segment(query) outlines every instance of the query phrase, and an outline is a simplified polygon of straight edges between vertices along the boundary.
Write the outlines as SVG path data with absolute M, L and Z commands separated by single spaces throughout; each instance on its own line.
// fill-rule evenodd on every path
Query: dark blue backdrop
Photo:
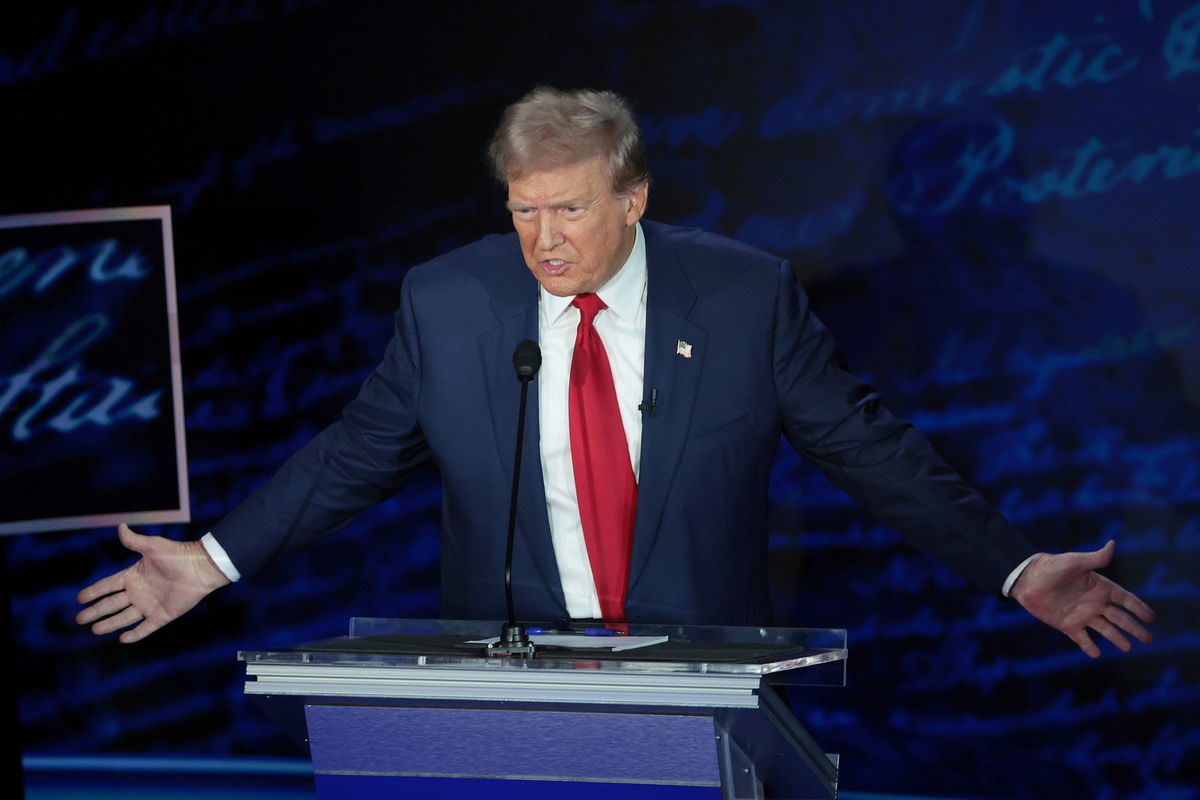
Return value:
M 0 138 L 5 156 L 0 213 L 157 203 L 173 205 L 194 524 L 148 531 L 194 538 L 339 411 L 382 350 L 406 267 L 507 225 L 500 190 L 488 181 L 481 151 L 501 108 L 536 84 L 613 87 L 631 97 L 644 123 L 654 175 L 650 217 L 708 228 L 790 257 L 850 360 L 1011 518 L 1047 549 L 1089 548 L 1117 538 L 1117 562 L 1108 572 L 1159 610 L 1156 644 L 1094 662 L 1010 603 L 977 593 L 870 521 L 789 450 L 781 450 L 772 485 L 773 586 L 785 623 L 850 628 L 849 686 L 799 693 L 800 712 L 826 749 L 843 753 L 843 787 L 990 797 L 1187 798 L 1200 796 L 1200 614 L 1200 444 L 1196 209 L 1200 190 L 1200 3 L 1141 0 L 1062 4 L 981 2 L 652 2 L 403 4 L 362 0 L 160 0 L 140 3 L 48 4 L 0 12 Z M 431 471 L 338 536 L 252 585 L 237 584 L 141 645 L 125 647 L 74 628 L 75 590 L 128 562 L 111 530 L 9 537 L 9 568 L 24 741 L 28 752 L 290 753 L 289 744 L 243 700 L 234 652 L 338 634 L 349 616 L 431 616 L 437 613 L 437 477 Z

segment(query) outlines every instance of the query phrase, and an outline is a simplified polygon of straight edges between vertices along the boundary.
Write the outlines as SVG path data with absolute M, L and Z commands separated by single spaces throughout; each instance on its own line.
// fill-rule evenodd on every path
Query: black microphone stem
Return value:
M 508 621 L 502 625 L 498 641 L 486 647 L 488 655 L 532 657 L 535 653 L 535 647 L 524 626 L 517 623 L 515 613 L 512 584 L 512 566 L 515 537 L 526 411 L 529 385 L 541 366 L 540 350 L 536 341 L 526 340 L 518 344 L 513 356 L 513 365 L 521 385 L 512 486 L 507 534 L 504 576 Z
M 519 413 L 516 440 L 513 480 L 508 524 L 505 567 L 505 586 L 509 626 L 516 626 L 512 586 L 512 565 L 518 502 L 527 400 L 530 377 L 522 376 Z

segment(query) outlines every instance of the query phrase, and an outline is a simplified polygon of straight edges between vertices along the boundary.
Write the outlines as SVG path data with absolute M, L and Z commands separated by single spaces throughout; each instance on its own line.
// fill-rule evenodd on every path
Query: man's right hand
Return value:
M 230 582 L 211 559 L 200 541 L 180 542 L 162 537 L 140 535 L 123 523 L 118 528 L 119 539 L 126 548 L 142 556 L 136 563 L 83 589 L 76 597 L 80 603 L 89 605 L 76 615 L 77 624 L 90 625 L 94 634 L 103 635 L 133 625 L 137 626 L 120 633 L 119 640 L 123 643 L 137 642 L 188 611 L 207 595 Z

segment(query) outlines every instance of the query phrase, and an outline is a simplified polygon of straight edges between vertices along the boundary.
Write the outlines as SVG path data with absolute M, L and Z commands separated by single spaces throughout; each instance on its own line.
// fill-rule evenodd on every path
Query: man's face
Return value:
M 618 195 L 613 191 L 603 158 L 596 158 L 574 164 L 525 174 L 508 182 L 508 205 L 527 265 L 542 286 L 554 296 L 568 296 L 595 291 L 618 271 L 628 257 L 635 239 L 635 223 L 640 219 L 646 204 L 648 188 L 644 183 L 627 194 Z

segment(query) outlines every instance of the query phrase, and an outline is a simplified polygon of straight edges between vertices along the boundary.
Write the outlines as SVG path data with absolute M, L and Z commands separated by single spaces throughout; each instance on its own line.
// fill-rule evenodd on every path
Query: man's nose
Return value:
M 537 243 L 539 248 L 543 250 L 551 250 L 561 244 L 563 239 L 560 224 L 556 214 L 552 213 L 538 214 L 537 220 L 538 228 L 538 236 Z

